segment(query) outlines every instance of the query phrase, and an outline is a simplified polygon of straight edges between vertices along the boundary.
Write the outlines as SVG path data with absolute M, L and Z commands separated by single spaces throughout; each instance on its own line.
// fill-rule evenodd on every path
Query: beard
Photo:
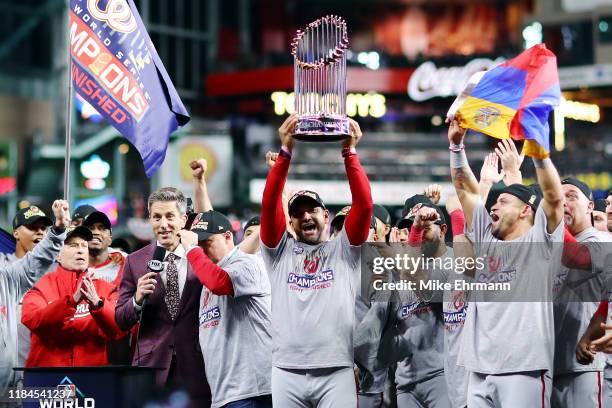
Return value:
M 315 245 L 320 243 L 321 241 L 321 235 L 320 231 L 317 235 L 307 238 L 305 237 L 302 231 L 296 233 L 300 241 L 307 244 L 311 245 Z
M 434 257 L 436 253 L 439 246 L 439 239 L 433 239 L 435 240 L 428 241 L 424 241 L 421 246 L 421 248 L 425 257 Z
M 501 232 L 501 225 L 497 224 L 496 228 L 492 228 L 491 233 L 495 238 L 499 240 L 503 240 L 503 235 Z

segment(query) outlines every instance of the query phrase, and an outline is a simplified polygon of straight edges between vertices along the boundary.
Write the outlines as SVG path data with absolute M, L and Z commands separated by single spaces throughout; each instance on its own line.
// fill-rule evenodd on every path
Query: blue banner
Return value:
M 70 50 L 72 59 L 71 74 L 75 90 L 103 116 L 113 126 L 136 147 L 142 158 L 147 177 L 151 177 L 164 161 L 170 134 L 188 122 L 190 118 L 154 47 L 132 0 L 70 0 Z

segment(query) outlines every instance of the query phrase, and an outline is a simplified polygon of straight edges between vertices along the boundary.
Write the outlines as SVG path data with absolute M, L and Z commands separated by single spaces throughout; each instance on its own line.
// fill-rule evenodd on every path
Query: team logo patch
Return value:
M 301 254 L 297 261 L 296 266 L 293 271 L 288 274 L 287 282 L 290 290 L 301 291 L 311 289 L 319 290 L 331 286 L 334 279 L 334 273 L 332 269 L 324 267 L 327 257 L 323 251 L 323 246 L 313 251 L 305 254 Z
M 77 305 L 76 310 L 74 317 L 75 318 L 82 318 L 87 316 L 90 315 L 89 304 L 87 303 L 81 303 Z
M 294 254 L 299 255 L 303 253 L 304 252 L 304 248 L 300 246 L 297 246 L 293 248 L 293 250 Z
M 451 302 L 445 302 L 446 304 L 445 311 L 443 311 L 443 316 L 446 329 L 452 329 L 456 325 L 463 325 L 466 317 L 467 311 L 468 306 L 465 300 L 465 291 L 455 293 Z
M 314 275 L 298 275 L 294 273 L 289 273 L 287 283 L 290 285 L 294 285 L 300 288 L 305 289 L 321 289 L 329 286 L 324 286 L 323 284 L 330 282 L 334 280 L 334 274 L 332 270 L 326 270 L 328 271 L 323 271 Z
M 431 304 L 418 301 L 416 302 L 410 303 L 402 305 L 400 313 L 402 318 L 407 318 L 413 315 L 416 315 L 430 311 L 431 311 Z
M 34 216 L 45 216 L 45 213 L 37 207 L 36 206 L 32 206 L 27 210 L 29 211 L 24 212 L 24 217 L 26 220 Z
M 208 228 L 208 222 L 206 221 L 202 221 L 202 214 L 198 214 L 194 219 L 192 223 L 191 230 L 207 230 Z
M 419 210 L 423 207 L 423 203 L 417 203 L 417 204 L 413 206 L 407 216 L 408 218 L 412 217 L 416 217 L 417 214 Z
M 474 121 L 478 126 L 483 127 L 489 127 L 500 117 L 501 113 L 499 109 L 489 106 L 478 109 L 474 117 Z
M 200 324 L 200 328 L 205 329 L 214 327 L 219 325 L 220 319 L 221 319 L 221 315 L 219 307 L 215 307 L 204 311 L 200 313 L 199 320 Z
M 108 0 L 105 7 L 100 8 L 100 0 L 87 0 L 87 6 L 88 10 L 94 18 L 107 23 L 113 30 L 124 33 L 130 33 L 137 29 L 137 24 L 126 0 Z
M 513 281 L 516 277 L 516 269 L 507 269 L 503 270 L 498 270 L 494 272 L 486 273 L 480 273 L 478 276 L 478 282 L 491 283 L 509 283 Z

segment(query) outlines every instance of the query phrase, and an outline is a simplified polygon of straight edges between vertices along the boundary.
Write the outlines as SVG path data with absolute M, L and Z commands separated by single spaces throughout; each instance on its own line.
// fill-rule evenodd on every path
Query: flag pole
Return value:
M 68 59 L 67 70 L 67 99 L 66 108 L 65 147 L 64 178 L 63 182 L 64 200 L 68 201 L 70 196 L 70 175 L 71 153 L 71 135 L 72 113 L 73 87 L 71 77 L 71 60 L 70 39 L 70 35 L 68 31 L 66 31 L 67 35 L 67 55 Z M 68 20 L 67 26 L 70 27 L 70 0 L 67 0 Z

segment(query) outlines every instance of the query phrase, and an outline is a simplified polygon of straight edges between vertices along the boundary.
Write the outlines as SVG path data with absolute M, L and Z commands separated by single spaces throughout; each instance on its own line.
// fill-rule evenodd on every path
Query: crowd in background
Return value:
M 456 195 L 441 198 L 440 185 L 431 185 L 420 194 L 407 198 L 400 219 L 393 223 L 390 213 L 372 197 L 367 177 L 359 163 L 356 147 L 362 136 L 358 125 L 351 120 L 351 136 L 341 146 L 353 202 L 333 216 L 315 191 L 290 191 L 285 183 L 292 155 L 294 115 L 279 128 L 281 151 L 265 155 L 270 169 L 260 215 L 249 219 L 238 232 L 235 223 L 214 209 L 206 187 L 206 160 L 190 162 L 194 184 L 192 209 L 184 193 L 168 186 L 151 193 L 146 206 L 155 241 L 133 252 L 127 242 L 113 239 L 113 227 L 108 215 L 87 204 L 70 211 L 67 201 L 55 200 L 50 217 L 34 205 L 19 210 L 13 220 L 14 253 L 2 254 L 0 282 L 0 389 L 19 385 L 22 377 L 13 367 L 138 365 L 164 368 L 155 374 L 161 388 L 186 390 L 193 406 L 236 407 L 248 400 L 255 407 L 288 406 L 375 407 L 385 402 L 401 407 L 530 406 L 538 399 L 546 407 L 588 407 L 612 400 L 612 367 L 603 355 L 612 351 L 607 301 L 553 304 L 523 302 L 492 304 L 461 291 L 444 292 L 444 298 L 432 301 L 418 291 L 400 291 L 394 300 L 378 299 L 371 283 L 416 279 L 448 279 L 456 272 L 442 268 L 384 274 L 364 279 L 361 266 L 368 257 L 402 252 L 412 257 L 453 258 L 495 252 L 490 243 L 513 241 L 529 244 L 566 243 L 562 254 L 551 249 L 524 251 L 511 260 L 518 271 L 513 283 L 559 292 L 580 273 L 606 301 L 605 272 L 609 272 L 612 235 L 612 189 L 605 199 L 595 200 L 588 185 L 572 177 L 561 180 L 550 159 L 534 160 L 538 184 L 523 186 L 520 168 L 524 158 L 511 140 L 504 140 L 485 159 L 477 180 L 465 159 L 464 131 L 453 121 L 449 128 L 451 168 Z M 520 273 L 529 263 L 549 272 L 544 279 Z M 478 274 L 468 270 L 465 275 L 478 281 Z M 450 229 L 453 243 L 444 239 Z M 578 245 L 586 242 L 600 244 L 587 247 Z

